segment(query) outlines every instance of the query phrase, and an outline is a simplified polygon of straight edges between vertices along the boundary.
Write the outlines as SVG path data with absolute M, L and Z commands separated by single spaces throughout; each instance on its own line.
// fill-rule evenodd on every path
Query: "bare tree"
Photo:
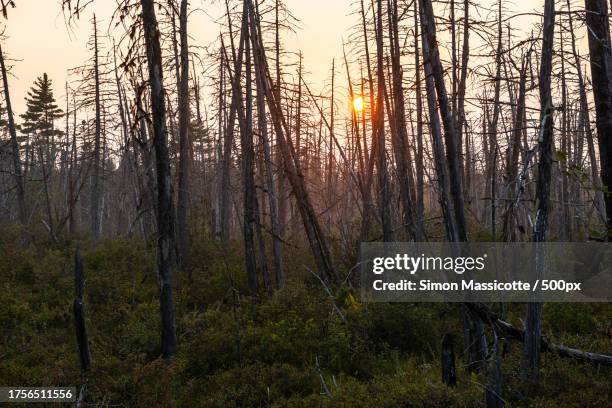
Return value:
M 25 189 L 22 171 L 20 150 L 18 140 L 17 141 L 16 129 L 10 96 L 7 74 L 4 55 L 0 45 L 0 65 L 3 81 L 3 85 L 8 121 L 8 126 L 11 139 L 11 143 L 13 167 L 16 189 L 17 187 L 17 197 L 19 217 L 19 221 L 24 225 L 27 223 L 27 217 L 25 203 Z
M 587 25 L 591 72 L 595 104 L 596 122 L 599 150 L 601 178 L 602 182 L 605 187 L 605 196 L 607 227 L 607 240 L 612 242 L 612 107 L 612 55 L 609 24 L 608 3 L 604 0 L 585 0 L 586 20 Z
M 181 0 L 180 7 L 179 23 L 180 43 L 180 70 L 178 104 L 179 116 L 179 140 L 180 158 L 178 172 L 177 224 L 177 244 L 179 255 L 179 262 L 183 263 L 188 251 L 187 224 L 187 219 L 189 207 L 189 191 L 192 146 L 189 131 L 190 112 L 189 101 L 189 50 L 188 45 L 187 22 L 188 7 L 187 0 Z
M 551 182 L 554 143 L 553 132 L 553 114 L 554 110 L 552 101 L 551 80 L 555 18 L 555 0 L 545 0 L 542 48 L 539 77 L 540 109 L 540 126 L 538 138 L 539 159 L 538 164 L 538 172 L 536 190 L 536 214 L 534 226 L 533 237 L 535 244 L 546 241 L 549 218 Z M 524 347 L 525 374 L 532 377 L 537 371 L 539 367 L 540 347 L 542 326 L 542 303 L 534 302 L 528 303 Z M 536 247 L 536 271 L 538 275 L 542 273 L 543 265 L 542 253 L 540 247 Z
M 141 0 L 142 18 L 148 65 L 151 100 L 153 133 L 153 142 L 155 150 L 157 185 L 157 226 L 158 230 L 157 247 L 157 259 L 161 290 L 160 302 L 162 323 L 162 356 L 167 360 L 172 359 L 176 351 L 176 336 L 172 287 L 172 276 L 171 261 L 173 230 L 172 180 L 170 170 L 167 141 L 165 94 L 163 83 L 162 59 L 159 33 L 153 0 Z
M 100 187 L 101 153 L 101 117 L 100 94 L 99 50 L 98 45 L 98 34 L 95 13 L 93 19 L 93 26 L 94 32 L 93 36 L 94 44 L 94 62 L 93 60 L 95 91 L 95 128 L 93 154 L 93 165 L 92 184 L 90 202 L 90 230 L 94 241 L 99 236 L 101 227 L 100 216 Z

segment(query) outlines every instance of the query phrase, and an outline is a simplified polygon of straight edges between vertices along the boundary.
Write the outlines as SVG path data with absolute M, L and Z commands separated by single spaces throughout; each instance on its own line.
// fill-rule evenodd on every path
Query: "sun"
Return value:
M 353 108 L 356 112 L 360 112 L 363 111 L 364 107 L 364 102 L 362 97 L 361 96 L 357 96 L 353 98 Z

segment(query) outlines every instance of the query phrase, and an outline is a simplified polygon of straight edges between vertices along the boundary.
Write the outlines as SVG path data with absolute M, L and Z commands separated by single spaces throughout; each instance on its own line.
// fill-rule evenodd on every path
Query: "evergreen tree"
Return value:
M 27 112 L 20 117 L 24 120 L 21 127 L 21 133 L 34 136 L 33 141 L 30 145 L 31 153 L 31 166 L 35 166 L 34 156 L 38 155 L 38 166 L 33 167 L 40 171 L 40 176 L 43 182 L 43 186 L 47 223 L 50 234 L 55 238 L 55 224 L 53 203 L 54 197 L 54 192 L 51 184 L 56 162 L 56 137 L 60 137 L 64 133 L 54 127 L 54 120 L 59 118 L 64 114 L 58 106 L 53 95 L 51 81 L 45 72 L 42 77 L 36 79 L 26 98 Z
M 21 132 L 25 134 L 34 134 L 40 137 L 52 138 L 52 136 L 61 135 L 62 131 L 53 127 L 54 120 L 62 116 L 63 112 L 58 106 L 54 97 L 52 87 L 52 82 L 44 72 L 43 76 L 36 79 L 26 98 L 27 112 L 20 116 L 24 121 L 21 127 Z

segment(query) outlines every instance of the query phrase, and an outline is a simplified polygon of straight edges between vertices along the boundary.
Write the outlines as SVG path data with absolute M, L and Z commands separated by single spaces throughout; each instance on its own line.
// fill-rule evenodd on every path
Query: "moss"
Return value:
M 190 272 L 175 270 L 176 286 L 175 296 L 178 345 L 176 358 L 170 365 L 159 359 L 159 293 L 154 254 L 141 243 L 118 239 L 101 241 L 94 251 L 84 241 L 86 313 L 93 363 L 88 379 L 89 400 L 103 406 L 120 404 L 131 407 L 178 406 L 225 407 L 483 407 L 485 375 L 465 372 L 459 313 L 454 306 L 439 304 L 362 304 L 353 289 L 340 288 L 331 299 L 320 283 L 300 265 L 312 261 L 307 251 L 289 250 L 287 261 L 288 279 L 285 287 L 268 297 L 243 295 L 246 281 L 238 243 L 232 243 L 237 255 L 227 260 L 216 244 L 199 240 L 191 249 Z M 72 250 L 60 249 L 44 238 L 22 247 L 18 230 L 11 239 L 0 238 L 0 276 L 2 295 L 0 303 L 0 383 L 26 385 L 75 385 L 81 383 L 71 309 L 74 294 L 72 270 Z M 540 381 L 536 389 L 525 386 L 520 377 L 521 346 L 516 343 L 507 343 L 503 366 L 504 398 L 513 406 L 605 406 L 612 398 L 609 387 L 610 369 L 594 367 L 544 354 Z M 546 304 L 544 327 L 546 335 L 569 345 L 596 351 L 610 350 L 610 305 L 574 305 Z M 439 361 L 441 335 L 454 331 L 459 385 L 451 389 L 441 383 Z M 506 311 L 509 320 L 518 325 L 525 309 L 520 305 L 509 305 Z M 340 309 L 341 318 L 332 302 Z

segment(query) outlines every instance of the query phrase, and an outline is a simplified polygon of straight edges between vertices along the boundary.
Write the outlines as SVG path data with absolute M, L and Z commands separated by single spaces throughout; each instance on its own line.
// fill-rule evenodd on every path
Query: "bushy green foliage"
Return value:
M 464 369 L 459 310 L 453 305 L 401 304 L 362 304 L 356 292 L 345 287 L 334 291 L 332 299 L 318 280 L 300 265 L 312 262 L 307 253 L 297 251 L 287 256 L 288 281 L 285 288 L 270 296 L 247 296 L 239 242 L 233 244 L 233 258 L 226 259 L 216 243 L 197 240 L 191 248 L 189 272 L 176 271 L 176 322 L 179 348 L 175 360 L 169 364 L 159 359 L 159 297 L 154 254 L 140 242 L 115 239 L 100 242 L 94 250 L 82 243 L 86 277 L 85 292 L 86 317 L 93 359 L 91 371 L 87 374 L 88 398 L 101 406 L 158 407 L 483 407 L 485 375 L 469 373 Z M 81 385 L 71 308 L 74 296 L 72 243 L 64 250 L 51 241 L 19 239 L 25 231 L 12 229 L 0 241 L 0 363 L 0 385 Z M 513 406 L 604 406 L 610 401 L 609 370 L 545 355 L 538 389 L 531 389 L 520 380 L 520 344 L 506 342 L 504 348 L 504 398 Z M 610 349 L 610 305 L 545 305 L 545 334 L 577 347 L 604 352 Z M 459 383 L 455 389 L 441 384 L 439 358 L 441 337 L 447 332 L 456 332 L 455 345 Z M 506 311 L 510 321 L 519 324 L 525 308 L 513 305 Z

